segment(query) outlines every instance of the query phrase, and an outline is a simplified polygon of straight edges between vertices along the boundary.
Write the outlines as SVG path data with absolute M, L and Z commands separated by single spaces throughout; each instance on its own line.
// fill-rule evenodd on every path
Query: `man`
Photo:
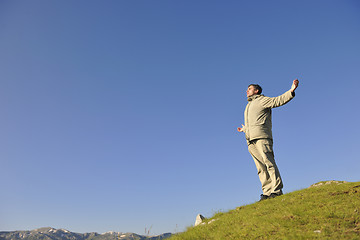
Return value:
M 267 97 L 261 94 L 263 89 L 257 84 L 251 84 L 248 86 L 247 93 L 248 103 L 244 112 L 245 122 L 245 126 L 243 125 L 237 129 L 240 133 L 244 131 L 248 146 L 248 149 L 254 160 L 257 168 L 260 181 L 261 181 L 263 194 L 261 194 L 260 201 L 269 198 L 273 198 L 282 195 L 282 191 L 283 185 L 281 177 L 274 158 L 273 147 L 272 129 L 271 110 L 273 108 L 281 106 L 287 103 L 295 97 L 295 90 L 298 86 L 299 82 L 297 78 L 296 80 L 294 80 L 290 90 L 277 97 Z

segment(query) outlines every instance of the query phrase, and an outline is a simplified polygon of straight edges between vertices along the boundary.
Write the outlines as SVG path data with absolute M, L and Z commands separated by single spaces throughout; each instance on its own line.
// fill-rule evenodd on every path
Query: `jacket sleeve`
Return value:
M 244 133 L 246 137 L 248 134 L 247 135 L 248 131 L 248 128 L 246 124 L 243 129 L 244 129 Z
M 289 90 L 283 94 L 277 97 L 265 97 L 265 96 L 261 99 L 261 103 L 264 108 L 274 108 L 279 107 L 287 103 L 292 99 L 295 97 L 295 93 Z

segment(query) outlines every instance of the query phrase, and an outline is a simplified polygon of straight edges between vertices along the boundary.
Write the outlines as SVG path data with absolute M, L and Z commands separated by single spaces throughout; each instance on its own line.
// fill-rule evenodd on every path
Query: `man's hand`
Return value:
M 244 129 L 245 127 L 242 123 L 242 127 L 238 127 L 237 130 L 239 132 L 244 132 Z
M 297 88 L 299 83 L 298 79 L 295 79 L 293 82 L 292 86 L 290 90 L 292 91 L 290 92 L 294 92 L 296 88 Z

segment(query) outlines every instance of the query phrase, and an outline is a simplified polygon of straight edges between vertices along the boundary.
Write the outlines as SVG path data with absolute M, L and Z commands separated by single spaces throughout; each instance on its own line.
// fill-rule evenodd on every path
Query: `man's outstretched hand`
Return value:
M 238 127 L 237 130 L 239 132 L 244 132 L 244 129 L 245 127 L 242 123 L 242 127 Z
M 297 88 L 299 83 L 298 79 L 294 79 L 296 80 L 293 80 L 293 82 L 292 86 L 290 90 L 292 91 L 290 92 L 294 92 L 296 88 Z

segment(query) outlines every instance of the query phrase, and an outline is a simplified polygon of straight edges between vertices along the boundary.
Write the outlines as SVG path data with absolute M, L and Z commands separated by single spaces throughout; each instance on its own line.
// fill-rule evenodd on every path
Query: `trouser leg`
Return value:
M 268 173 L 267 168 L 263 160 L 261 155 L 256 146 L 255 142 L 249 144 L 248 149 L 250 153 L 254 160 L 257 170 L 257 171 L 262 187 L 263 194 L 269 196 L 271 193 L 271 187 L 272 187 L 270 175 Z
M 273 148 L 273 144 L 271 139 L 257 139 L 253 143 L 249 145 L 249 151 L 253 157 L 258 171 L 259 178 L 262 184 L 263 194 L 265 195 L 269 195 L 272 193 L 278 194 L 282 192 L 283 185 L 279 170 L 275 162 Z

